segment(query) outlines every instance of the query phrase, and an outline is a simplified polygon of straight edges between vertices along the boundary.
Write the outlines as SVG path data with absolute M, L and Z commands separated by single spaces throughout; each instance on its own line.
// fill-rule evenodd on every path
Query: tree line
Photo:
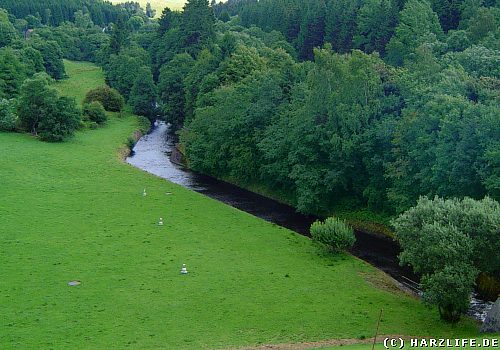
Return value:
M 35 1 L 29 0 L 0 0 L 0 7 L 6 10 L 13 16 L 19 19 L 27 18 L 28 24 L 37 23 L 56 26 L 68 21 L 74 22 L 75 18 L 75 13 L 80 10 L 90 14 L 93 22 L 101 26 L 104 26 L 115 21 L 121 11 L 121 7 L 113 6 L 109 1 L 95 0 L 39 0 Z
M 230 0 L 214 5 L 214 10 L 219 18 L 238 15 L 242 25 L 249 27 L 255 25 L 267 31 L 276 30 L 284 34 L 287 40 L 294 45 L 301 59 L 313 59 L 313 47 L 329 43 L 336 52 L 344 53 L 354 49 L 359 49 L 368 53 L 376 51 L 383 55 L 397 54 L 398 47 L 393 45 L 387 46 L 400 20 L 399 13 L 407 4 L 408 0 L 313 0 L 309 1 L 291 0 Z M 492 0 L 430 0 L 428 4 L 439 22 L 441 31 L 460 30 L 466 28 L 470 19 L 479 7 L 486 8 L 495 7 L 496 2 Z M 409 6 L 414 12 L 413 19 L 417 20 L 429 12 L 424 10 L 421 15 L 423 3 L 418 4 L 413 2 Z M 490 12 L 487 22 L 477 23 L 478 27 L 492 25 Z M 434 24 L 434 31 L 438 29 Z

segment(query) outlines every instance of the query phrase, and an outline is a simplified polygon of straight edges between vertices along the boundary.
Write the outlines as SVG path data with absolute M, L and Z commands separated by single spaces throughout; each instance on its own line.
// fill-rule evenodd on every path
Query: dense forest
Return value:
M 36 26 L 40 24 L 51 25 L 59 25 L 65 21 L 75 21 L 75 12 L 82 11 L 89 13 L 94 23 L 100 25 L 104 25 L 115 21 L 121 9 L 106 1 L 86 0 L 39 0 L 35 1 L 25 0 L 0 0 L 0 7 L 6 10 L 12 15 L 19 19 L 24 19 L 32 26 Z
M 65 75 L 59 58 L 95 61 L 104 68 L 108 84 L 119 91 L 141 115 L 168 120 L 180 134 L 182 148 L 192 169 L 249 186 L 256 185 L 289 202 L 305 213 L 328 214 L 337 207 L 367 207 L 374 211 L 398 213 L 415 204 L 420 195 L 481 198 L 488 195 L 496 199 L 500 197 L 499 118 L 498 110 L 500 7 L 490 1 L 360 0 L 355 2 L 312 0 L 307 2 L 270 0 L 231 0 L 210 6 L 206 0 L 188 1 L 183 12 L 164 10 L 159 20 L 133 2 L 118 6 L 98 1 L 58 2 L 54 0 L 36 3 L 41 8 L 25 10 L 55 13 L 56 6 L 65 6 L 65 13 L 82 6 L 86 8 L 51 22 L 38 20 L 28 40 L 19 40 L 32 19 L 15 17 L 29 2 L 9 2 L 12 13 L 3 17 L 3 54 L 21 59 L 33 51 L 43 56 L 43 67 L 52 77 L 58 79 Z M 12 98 L 25 77 L 40 70 L 42 62 L 34 63 L 23 72 L 13 68 L 21 76 L 2 80 L 11 87 L 4 89 L 5 98 Z M 90 8 L 114 12 L 114 23 L 101 27 Z M 50 26 L 66 19 L 60 26 Z
M 158 118 L 169 122 L 180 137 L 180 147 L 191 169 L 264 192 L 292 204 L 301 212 L 329 216 L 340 208 L 350 210 L 366 208 L 373 212 L 393 216 L 415 206 L 421 196 L 454 199 L 491 197 L 477 207 L 478 218 L 493 218 L 484 234 L 486 245 L 498 252 L 498 227 L 494 229 L 500 195 L 500 7 L 497 1 L 469 0 L 309 0 L 235 0 L 209 5 L 208 0 L 188 0 L 182 13 L 165 9 L 157 21 L 151 11 L 133 3 L 113 7 L 101 1 L 68 1 L 12 2 L 0 0 L 0 6 L 9 10 L 0 12 L 0 77 L 2 105 L 8 106 L 13 98 L 28 99 L 30 86 L 22 83 L 42 71 L 56 79 L 64 77 L 62 58 L 94 61 L 104 69 L 107 83 L 121 93 L 136 113 L 154 120 Z M 470 202 L 438 202 L 421 206 L 441 206 L 454 213 L 466 212 Z M 1 112 L 0 129 L 24 128 L 22 122 L 13 123 L 12 113 Z M 479 261 L 475 266 L 494 275 L 500 274 L 499 261 L 489 261 L 486 265 Z M 473 281 L 476 269 L 466 269 Z M 406 227 L 402 219 L 394 226 Z

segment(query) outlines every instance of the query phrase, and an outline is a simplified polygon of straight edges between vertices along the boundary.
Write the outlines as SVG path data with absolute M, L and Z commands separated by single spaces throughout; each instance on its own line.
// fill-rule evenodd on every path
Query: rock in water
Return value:
M 493 333 L 500 332 L 500 296 L 489 311 L 483 324 L 481 328 L 481 332 L 486 333 Z

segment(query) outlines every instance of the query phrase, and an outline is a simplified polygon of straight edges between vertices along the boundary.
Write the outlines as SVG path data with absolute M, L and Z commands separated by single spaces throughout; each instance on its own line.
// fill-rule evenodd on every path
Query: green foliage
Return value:
M 53 79 L 61 79 L 65 77 L 65 71 L 63 61 L 63 54 L 61 49 L 59 45 L 56 41 L 46 40 L 42 40 L 35 38 L 30 40 L 30 44 L 37 50 L 41 53 L 46 73 L 50 75 Z
M 17 122 L 17 117 L 14 112 L 13 102 L 9 100 L 0 99 L 0 131 L 15 131 Z
M 475 279 L 477 275 L 477 271 L 471 266 L 467 264 L 459 264 L 455 265 L 448 265 L 434 274 L 430 275 L 424 275 L 421 282 L 422 289 L 424 290 L 423 299 L 426 302 L 433 305 L 437 305 L 441 316 L 444 320 L 455 323 L 459 321 L 461 316 L 468 310 L 470 303 L 470 296 L 472 292 Z
M 114 112 L 118 112 L 122 111 L 125 102 L 123 97 L 119 93 L 119 92 L 107 86 L 102 86 L 88 91 L 86 95 L 84 100 L 84 104 L 88 104 L 97 101 L 101 103 L 105 110 Z
M 215 18 L 213 11 L 209 4 L 208 0 L 187 0 L 183 10 L 182 20 L 180 28 L 181 32 L 181 38 L 183 45 L 192 56 L 196 56 L 198 53 L 212 43 L 215 38 L 215 32 L 214 28 Z
M 313 240 L 322 244 L 328 247 L 328 249 L 334 252 L 338 252 L 349 249 L 354 245 L 356 238 L 355 238 L 353 229 L 346 224 L 345 221 L 333 217 L 329 217 L 323 222 L 317 221 L 311 225 L 310 230 Z
M 56 41 L 60 46 L 64 57 L 71 60 L 86 61 L 96 61 L 98 53 L 108 47 L 110 39 L 108 34 L 102 32 L 101 28 L 92 24 L 91 22 L 86 23 L 74 24 L 69 21 L 57 27 L 46 27 L 37 29 L 35 33 L 46 40 Z
M 98 124 L 103 124 L 107 121 L 107 117 L 106 112 L 103 106 L 98 100 L 91 102 L 83 106 L 83 112 L 84 114 L 88 119 L 89 120 Z
M 474 43 L 478 43 L 483 39 L 487 37 L 488 34 L 498 29 L 499 24 L 500 26 L 500 8 L 491 8 L 479 7 L 476 11 L 474 16 L 468 20 L 468 25 L 467 30 L 469 36 Z
M 106 81 L 112 87 L 116 89 L 126 98 L 128 98 L 135 81 L 139 76 L 139 72 L 141 71 L 141 67 L 148 65 L 149 61 L 148 53 L 143 49 L 138 47 L 133 47 L 122 50 L 118 55 L 110 55 L 109 62 L 105 67 Z
M 126 19 L 124 14 L 120 14 L 117 19 L 116 23 L 113 24 L 112 29 L 112 33 L 109 47 L 112 54 L 118 54 L 121 50 L 125 43 L 129 34 L 129 27 L 127 23 L 126 24 Z
M 325 27 L 326 5 L 324 0 L 311 0 L 307 2 L 306 15 L 301 24 L 299 34 L 297 40 L 297 50 L 301 59 L 311 59 L 314 57 L 313 48 L 323 45 L 325 34 Z
M 414 52 L 420 45 L 426 42 L 433 42 L 441 38 L 443 34 L 438 18 L 427 0 L 409 0 L 400 14 L 400 20 L 393 36 L 387 46 L 387 60 L 394 65 L 402 65 L 407 60 L 411 60 Z
M 135 80 L 131 90 L 128 102 L 132 106 L 134 113 L 147 117 L 151 120 L 156 119 L 156 110 L 157 112 L 156 103 L 156 98 L 157 96 L 156 87 L 154 83 L 152 73 L 148 67 L 141 67 Z
M 478 201 L 468 198 L 462 199 L 444 200 L 437 197 L 433 200 L 422 197 L 418 202 L 416 206 L 408 210 L 393 221 L 397 238 L 403 250 L 400 256 L 401 263 L 410 265 L 416 273 L 423 274 L 422 285 L 426 300 L 439 306 L 441 316 L 450 321 L 456 321 L 458 316 L 467 309 L 469 297 L 478 270 L 498 274 L 500 270 L 500 259 L 496 253 L 500 248 L 499 232 L 500 222 L 500 204 L 489 198 Z
M 8 13 L 4 9 L 0 8 L 0 48 L 10 45 L 16 37 L 16 31 L 13 25 L 9 20 Z
M 52 101 L 50 96 L 44 103 L 50 104 L 50 108 L 42 112 L 43 113 L 39 121 L 37 130 L 41 140 L 51 142 L 60 142 L 73 135 L 80 123 L 81 117 L 81 112 L 77 107 L 75 99 L 64 96 Z
M 376 51 L 383 55 L 387 44 L 392 36 L 397 22 L 397 15 L 398 11 L 393 1 L 388 0 L 369 0 L 364 3 L 359 12 L 357 19 L 357 28 L 355 37 L 353 39 L 354 45 L 366 52 L 371 52 Z
M 30 77 L 36 73 L 45 72 L 43 57 L 41 53 L 37 50 L 30 46 L 24 46 L 19 52 L 20 60 L 24 63 L 25 67 L 26 74 Z
M 4 98 L 9 99 L 17 96 L 21 85 L 26 78 L 25 67 L 14 50 L 10 48 L 2 48 L 0 51 L 0 98 Z
M 118 15 L 122 11 L 117 7 L 113 6 L 110 2 L 90 0 L 39 0 L 35 1 L 27 0 L 0 0 L 0 7 L 7 10 L 18 18 L 31 17 L 29 22 L 41 27 L 42 23 L 46 25 L 59 25 L 64 22 L 75 20 L 74 13 L 79 10 L 85 9 L 85 10 L 96 24 L 103 26 L 115 21 Z
M 21 127 L 25 130 L 39 136 L 42 140 L 52 142 L 62 141 L 67 137 L 72 136 L 80 122 L 81 115 L 79 110 L 77 109 L 75 100 L 67 97 L 59 97 L 57 91 L 48 85 L 49 81 L 46 75 L 38 75 L 33 79 L 27 80 L 22 86 L 19 98 L 17 111 Z
M 193 64 L 193 58 L 187 53 L 177 55 L 168 63 L 161 68 L 158 84 L 158 92 L 161 103 L 161 107 L 164 117 L 167 122 L 171 123 L 174 129 L 177 130 L 181 128 L 184 122 L 185 116 L 185 89 L 184 80 L 191 69 Z

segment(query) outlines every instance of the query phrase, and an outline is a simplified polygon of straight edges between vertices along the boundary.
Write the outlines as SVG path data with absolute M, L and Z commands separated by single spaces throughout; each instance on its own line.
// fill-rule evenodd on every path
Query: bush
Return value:
M 95 101 L 84 105 L 83 108 L 84 115 L 87 116 L 90 121 L 98 124 L 102 124 L 106 122 L 107 121 L 107 117 L 106 112 L 102 104 L 98 101 Z
M 423 300 L 429 304 L 437 305 L 441 318 L 447 321 L 455 323 L 460 320 L 461 315 L 468 310 L 470 302 L 470 296 L 473 290 L 474 281 L 478 271 L 471 265 L 465 263 L 452 266 L 446 266 L 441 270 L 431 275 L 423 275 L 421 282 L 423 293 Z
M 35 75 L 34 79 L 27 80 L 22 86 L 17 105 L 17 112 L 19 119 L 19 125 L 21 129 L 39 136 L 41 140 L 52 142 L 59 142 L 73 135 L 75 131 L 80 124 L 81 118 L 81 112 L 77 107 L 74 99 L 66 97 L 59 97 L 58 92 L 54 89 L 50 87 L 46 75 Z
M 10 100 L 0 99 L 0 131 L 14 131 L 16 128 L 17 117 L 14 112 L 13 105 Z
M 415 272 L 422 275 L 422 288 L 425 300 L 429 303 L 438 306 L 442 318 L 455 323 L 466 310 L 469 302 L 469 295 L 473 288 L 475 279 L 479 271 L 487 272 L 495 276 L 500 270 L 500 240 L 498 240 L 498 227 L 500 227 L 500 207 L 499 203 L 488 197 L 481 200 L 475 200 L 470 198 L 446 200 L 436 197 L 432 200 L 421 196 L 416 206 L 409 209 L 392 222 L 396 232 L 396 236 L 401 246 L 400 263 L 410 265 Z
M 311 225 L 310 230 L 313 240 L 326 246 L 333 252 L 337 252 L 351 248 L 355 242 L 354 230 L 346 224 L 344 220 L 331 217 L 326 219 L 324 223 L 317 221 Z
M 89 91 L 86 95 L 84 100 L 84 104 L 88 104 L 92 102 L 97 101 L 101 103 L 105 110 L 115 112 L 121 112 L 124 106 L 125 101 L 118 91 L 107 86 L 103 86 Z

